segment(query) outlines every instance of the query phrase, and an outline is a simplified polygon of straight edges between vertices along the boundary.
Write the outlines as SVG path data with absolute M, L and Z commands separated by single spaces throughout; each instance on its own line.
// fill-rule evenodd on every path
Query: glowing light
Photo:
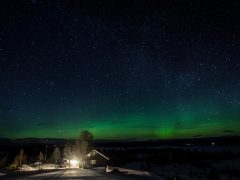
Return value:
M 72 168 L 76 168 L 79 167 L 79 161 L 74 159 L 72 159 L 71 161 L 70 159 L 70 164 Z

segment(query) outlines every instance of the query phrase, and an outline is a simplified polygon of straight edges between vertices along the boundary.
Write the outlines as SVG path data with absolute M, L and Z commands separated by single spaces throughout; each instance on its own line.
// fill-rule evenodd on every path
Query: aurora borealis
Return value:
M 126 1 L 51 1 L 26 0 L 13 2 L 5 1 L 0 1 L 0 123 L 0 138 L 24 138 L 28 137 L 51 138 L 77 138 L 81 130 L 87 129 L 94 134 L 95 139 L 160 139 L 233 135 L 240 135 L 240 28 L 239 9 L 240 3 L 233 1 L 220 2 L 216 1 L 149 1 L 138 0 Z

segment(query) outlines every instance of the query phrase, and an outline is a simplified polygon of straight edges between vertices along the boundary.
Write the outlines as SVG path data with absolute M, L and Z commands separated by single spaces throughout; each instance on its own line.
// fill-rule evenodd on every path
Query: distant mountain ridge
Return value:
M 200 145 L 209 145 L 213 142 L 217 145 L 226 145 L 231 144 L 240 145 L 240 136 L 221 136 L 219 137 L 196 137 L 181 139 L 175 139 L 153 140 L 155 139 L 149 140 L 132 140 L 134 139 L 128 140 L 95 140 L 93 141 L 93 145 L 99 146 L 103 145 L 104 146 L 112 145 L 117 146 L 115 145 L 132 146 L 136 145 L 139 146 L 144 145 L 148 146 L 165 145 L 183 145 L 187 144 Z M 26 138 L 16 139 L 4 138 L 0 138 L 0 146 L 8 146 L 21 145 L 36 144 L 63 145 L 70 141 L 71 142 L 75 141 L 75 139 L 71 139 L 51 138 Z

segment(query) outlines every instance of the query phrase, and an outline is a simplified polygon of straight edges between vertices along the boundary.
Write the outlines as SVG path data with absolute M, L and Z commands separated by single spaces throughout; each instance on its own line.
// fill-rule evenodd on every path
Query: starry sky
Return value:
M 79 136 L 81 130 L 90 130 L 96 139 L 160 139 L 183 138 L 234 135 L 240 135 L 240 15 L 239 11 L 240 5 L 239 1 L 179 1 L 175 0 L 149 1 L 138 0 L 124 1 L 103 0 L 67 1 L 42 1 L 38 0 L 10 1 L 0 1 L 0 134 L 0 138 L 24 138 L 28 137 L 47 138 L 75 138 Z

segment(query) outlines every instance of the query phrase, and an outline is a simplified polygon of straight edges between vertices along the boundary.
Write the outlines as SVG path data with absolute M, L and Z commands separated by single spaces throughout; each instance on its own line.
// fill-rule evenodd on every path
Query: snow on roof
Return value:
M 94 149 L 95 150 L 93 150 L 86 155 L 87 156 L 88 156 L 93 152 L 94 152 L 100 155 L 104 158 L 108 160 L 111 160 L 109 158 L 98 151 Z

